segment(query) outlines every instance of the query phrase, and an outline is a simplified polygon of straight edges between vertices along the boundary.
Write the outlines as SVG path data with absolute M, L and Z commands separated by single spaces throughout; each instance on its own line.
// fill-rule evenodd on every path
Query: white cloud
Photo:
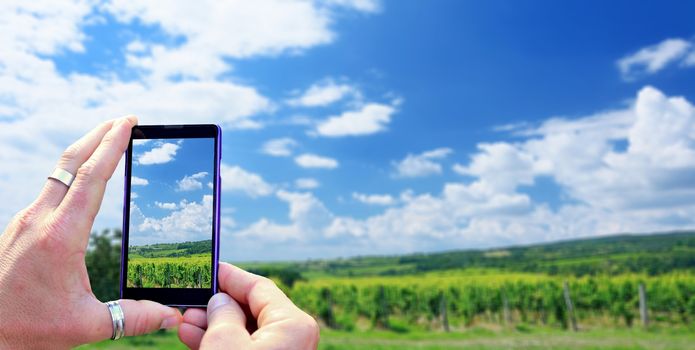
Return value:
M 12 193 L 14 200 L 0 202 L 0 222 L 7 222 L 12 215 L 32 200 L 36 194 L 32 189 L 39 188 L 63 149 L 101 121 L 121 115 L 138 113 L 142 124 L 219 123 L 226 129 L 263 127 L 264 123 L 260 116 L 275 109 L 274 104 L 254 87 L 241 83 L 232 73 L 232 61 L 263 55 L 297 54 L 316 46 L 329 43 L 336 37 L 333 27 L 342 11 L 374 12 L 371 2 L 318 3 L 303 1 L 269 1 L 198 2 L 193 5 L 185 1 L 165 3 L 132 1 L 110 1 L 104 6 L 91 1 L 75 0 L 58 2 L 4 1 L 0 3 L 0 47 L 4 48 L 0 61 L 0 161 L 0 193 Z M 110 64 L 93 73 L 59 71 L 55 57 L 71 59 L 76 52 L 88 57 L 102 52 L 87 52 L 86 41 L 100 39 L 88 37 L 85 31 L 92 24 L 110 20 L 99 12 L 112 12 L 122 23 L 115 35 L 131 33 L 135 22 L 160 29 L 161 33 L 150 35 L 145 31 L 121 47 L 108 47 L 115 60 L 124 59 L 127 79 L 120 78 L 121 70 L 109 70 Z M 122 177 L 116 175 L 110 183 L 95 227 L 114 227 L 120 225 L 121 215 Z M 121 162 L 117 171 L 122 174 L 123 166 Z
M 160 218 L 147 217 L 143 215 L 139 208 L 135 205 L 131 205 L 131 227 L 135 228 L 139 234 L 131 234 L 131 244 L 136 245 L 159 243 L 191 241 L 210 239 L 212 230 L 212 211 L 213 199 L 211 195 L 205 195 L 200 202 L 191 202 L 183 201 L 177 206 L 178 210 L 174 210 L 167 216 Z
M 695 227 L 695 184 L 692 180 L 695 169 L 695 105 L 681 97 L 669 97 L 651 86 L 639 91 L 633 104 L 623 109 L 599 113 L 576 119 L 553 118 L 515 138 L 516 142 L 482 143 L 466 163 L 455 165 L 456 171 L 471 178 L 464 181 L 445 183 L 439 193 L 404 191 L 395 202 L 381 213 L 361 219 L 333 214 L 312 195 L 303 194 L 303 207 L 317 209 L 323 219 L 299 229 L 293 224 L 280 225 L 264 218 L 247 229 L 256 237 L 277 238 L 284 248 L 294 243 L 297 251 L 314 257 L 365 254 L 383 254 L 446 249 L 457 247 L 485 247 L 537 242 L 625 232 L 653 232 Z M 543 198 L 534 198 L 539 192 L 522 190 L 520 186 L 533 186 L 539 177 L 547 178 L 561 193 L 557 203 L 547 204 Z M 452 152 L 443 148 L 420 154 L 426 159 L 442 159 Z M 352 198 L 367 200 L 369 195 L 355 193 Z
M 317 188 L 321 185 L 320 184 L 316 179 L 312 178 L 299 178 L 295 180 L 295 186 L 299 189 L 313 189 Z
M 177 180 L 177 191 L 192 191 L 202 189 L 203 185 L 202 184 L 201 179 L 205 178 L 208 174 L 207 172 L 199 172 L 194 174 L 185 176 L 180 180 Z
M 20 1 L 3 1 L 0 5 L 0 45 L 4 50 L 3 56 L 12 51 L 38 53 L 46 55 L 56 54 L 64 50 L 83 52 L 84 48 L 83 42 L 86 37 L 80 27 L 88 21 L 88 16 L 92 11 L 91 4 L 87 1 L 66 1 L 57 6 L 51 6 L 50 2 L 34 1 L 30 2 Z
M 332 158 L 325 157 L 313 154 L 306 153 L 295 157 L 295 163 L 304 168 L 316 168 L 333 169 L 338 167 L 339 165 L 338 161 Z
M 315 107 L 329 105 L 340 100 L 349 95 L 358 98 L 360 97 L 360 92 L 353 86 L 346 84 L 338 84 L 332 79 L 326 79 L 314 84 L 298 97 L 288 100 L 288 104 L 292 106 Z
M 530 154 L 524 152 L 514 145 L 503 142 L 488 144 L 484 143 L 478 145 L 479 152 L 472 157 L 471 163 L 467 166 L 456 164 L 453 166 L 453 170 L 462 175 L 467 175 L 482 178 L 489 185 L 502 192 L 510 192 L 515 191 L 518 185 L 532 185 L 534 181 L 534 177 L 542 171 L 542 164 L 535 164 L 534 159 Z
M 155 204 L 158 208 L 163 209 L 170 210 L 174 210 L 178 207 L 176 203 L 164 202 L 155 201 Z
M 283 242 L 289 240 L 307 241 L 313 238 L 317 239 L 321 239 L 323 230 L 330 225 L 334 215 L 314 196 L 310 193 L 292 192 L 281 190 L 276 193 L 277 198 L 289 204 L 289 224 L 279 224 L 265 218 L 261 219 L 235 234 L 235 236 L 244 239 L 260 239 L 264 241 L 275 242 Z
M 172 143 L 165 143 L 144 153 L 138 157 L 137 162 L 142 165 L 163 164 L 169 162 L 173 160 L 179 148 L 179 145 Z
M 529 140 L 524 147 L 549 163 L 555 180 L 567 189 L 573 197 L 594 207 L 616 210 L 683 205 L 695 199 L 695 190 L 687 179 L 695 169 L 695 112 L 691 103 L 681 97 L 668 97 L 652 87 L 644 87 L 638 94 L 634 105 L 626 112 L 632 120 L 629 125 L 616 131 L 610 128 L 578 130 L 572 133 L 545 134 L 541 139 Z M 614 150 L 613 143 L 620 140 L 627 141 L 627 150 Z M 614 115 L 606 115 L 606 125 L 611 125 Z
M 394 162 L 393 165 L 396 171 L 394 175 L 397 177 L 422 177 L 442 173 L 442 167 L 439 162 L 453 152 L 450 148 L 438 148 L 433 150 L 424 152 L 418 155 L 408 154 L 404 159 L 399 162 Z
M 132 176 L 131 179 L 131 185 L 136 186 L 145 186 L 149 184 L 149 182 L 147 179 L 136 177 L 138 176 Z
M 394 106 L 376 103 L 370 103 L 363 106 L 357 110 L 345 112 L 337 116 L 332 116 L 318 124 L 315 131 L 319 136 L 332 137 L 355 136 L 374 134 L 385 130 L 390 122 L 392 116 L 396 111 Z
M 264 181 L 260 175 L 253 173 L 247 171 L 238 166 L 231 166 L 226 164 L 222 164 L 220 169 L 221 173 L 221 189 L 226 192 L 241 192 L 253 198 L 270 195 L 273 191 L 273 186 Z
M 279 157 L 287 157 L 292 155 L 292 149 L 298 145 L 297 141 L 291 138 L 286 137 L 284 138 L 273 139 L 266 142 L 261 148 L 261 152 L 268 155 Z
M 390 195 L 386 194 L 366 194 L 353 192 L 352 197 L 359 202 L 371 205 L 389 206 L 396 203 L 396 199 Z
M 336 35 L 331 31 L 332 17 L 337 6 L 364 12 L 373 12 L 376 5 L 369 1 L 344 1 L 319 3 L 297 0 L 216 1 L 207 1 L 191 3 L 185 1 L 163 4 L 153 1 L 113 0 L 104 7 L 124 23 L 138 21 L 147 24 L 160 26 L 167 34 L 184 38 L 183 43 L 177 46 L 167 46 L 160 44 L 150 44 L 146 53 L 138 55 L 130 53 L 128 60 L 129 65 L 149 71 L 153 77 L 160 79 L 175 76 L 182 76 L 208 79 L 229 70 L 229 64 L 223 59 L 228 58 L 240 59 L 256 56 L 273 56 L 288 52 L 296 53 L 314 46 L 332 42 Z
M 667 39 L 657 44 L 643 48 L 636 52 L 620 59 L 617 63 L 619 70 L 625 79 L 630 80 L 645 74 L 652 74 L 657 72 L 664 68 L 669 64 L 677 61 L 684 57 L 693 45 L 691 42 L 681 39 L 676 38 L 672 39 Z

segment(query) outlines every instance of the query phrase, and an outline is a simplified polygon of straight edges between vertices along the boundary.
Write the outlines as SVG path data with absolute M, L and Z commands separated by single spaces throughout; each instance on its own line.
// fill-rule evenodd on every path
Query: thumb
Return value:
M 127 299 L 123 299 L 118 301 L 124 316 L 125 336 L 134 336 L 152 332 L 160 329 L 177 327 L 182 321 L 182 315 L 178 310 L 152 301 L 139 301 Z M 107 305 L 95 299 L 84 309 L 78 310 L 73 321 L 76 334 L 74 341 L 76 344 L 92 343 L 111 338 L 114 329 L 112 318 Z
M 250 342 L 250 335 L 246 328 L 246 315 L 238 303 L 226 293 L 216 293 L 210 300 L 207 308 L 208 326 L 202 343 L 206 343 L 205 338 L 211 338 L 215 343 L 219 342 L 228 346 L 233 345 L 242 347 Z
M 144 300 L 134 300 L 124 299 L 119 301 L 124 314 L 125 322 L 125 336 L 134 336 L 149 333 L 161 329 L 167 329 L 176 327 L 182 322 L 182 316 L 178 309 L 165 306 L 155 302 Z M 112 326 L 110 318 L 108 323 Z

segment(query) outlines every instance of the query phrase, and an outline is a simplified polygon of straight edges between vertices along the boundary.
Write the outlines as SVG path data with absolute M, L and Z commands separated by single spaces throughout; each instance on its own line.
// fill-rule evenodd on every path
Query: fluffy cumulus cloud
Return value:
M 177 204 L 172 202 L 163 202 L 155 201 L 155 206 L 161 209 L 172 210 L 177 209 Z
M 443 183 L 440 191 L 416 193 L 409 189 L 397 195 L 353 193 L 353 200 L 366 203 L 388 205 L 382 212 L 362 218 L 336 214 L 310 193 L 278 192 L 278 197 L 290 204 L 289 222 L 282 225 L 264 218 L 234 234 L 287 245 L 293 242 L 309 247 L 304 253 L 311 257 L 434 250 L 452 247 L 484 247 L 544 241 L 625 232 L 650 232 L 695 227 L 695 147 L 695 105 L 682 97 L 670 97 L 652 87 L 644 87 L 638 92 L 633 104 L 628 107 L 573 119 L 553 118 L 532 127 L 525 125 L 508 130 L 515 134 L 515 142 L 503 141 L 478 144 L 478 150 L 452 168 L 463 178 Z M 560 203 L 549 205 L 528 190 L 542 177 L 555 184 L 561 193 Z M 441 162 L 453 151 L 443 148 L 412 156 Z
M 110 1 L 71 0 L 58 2 L 34 1 L 3 1 L 0 5 L 0 47 L 4 48 L 0 60 L 0 150 L 0 164 L 0 192 L 13 194 L 14 200 L 0 202 L 0 222 L 7 222 L 12 215 L 32 200 L 41 184 L 64 148 L 102 120 L 137 111 L 143 124 L 186 123 L 220 123 L 227 129 L 264 127 L 263 115 L 274 110 L 276 105 L 253 86 L 239 82 L 232 74 L 233 62 L 259 56 L 274 57 L 287 54 L 297 55 L 315 46 L 331 43 L 336 37 L 333 27 L 338 13 L 345 11 L 373 13 L 379 10 L 377 1 L 363 0 L 318 1 L 290 0 L 171 2 L 114 0 Z M 109 48 L 123 67 L 114 66 L 88 74 L 89 69 L 72 72 L 62 71 L 56 59 L 87 53 L 93 40 L 86 33 L 90 26 L 105 23 L 121 33 L 132 33 L 132 25 L 152 27 L 156 35 L 145 32 L 123 46 Z M 119 176 L 110 185 L 97 223 L 103 226 L 117 226 L 120 220 L 120 194 L 123 184 Z M 157 160 L 146 157 L 144 162 Z
M 177 191 L 191 191 L 198 190 L 203 188 L 202 179 L 208 176 L 208 172 L 199 172 L 194 174 L 185 176 L 180 180 L 177 180 Z
M 319 181 L 313 178 L 299 178 L 295 180 L 295 186 L 299 189 L 303 189 L 305 190 L 310 189 L 314 189 L 320 187 L 320 185 Z
M 353 199 L 365 204 L 387 206 L 392 205 L 396 203 L 396 201 L 393 196 L 386 194 L 366 194 L 354 192 L 352 194 Z
M 391 116 L 396 112 L 396 106 L 377 103 L 370 103 L 360 107 L 356 110 L 347 111 L 337 116 L 332 116 L 318 124 L 315 131 L 317 135 L 328 137 L 359 136 L 372 134 L 384 131 L 387 127 L 391 120 Z
M 335 82 L 333 79 L 328 78 L 312 85 L 305 91 L 298 96 L 288 100 L 288 104 L 292 106 L 313 107 L 326 106 L 341 100 L 346 97 L 350 96 L 359 99 L 361 95 L 358 89 L 348 84 Z
M 132 176 L 131 179 L 131 185 L 134 186 L 145 186 L 149 184 L 149 182 L 147 179 L 136 177 L 138 176 Z
M 321 156 L 314 154 L 306 153 L 295 157 L 295 163 L 301 167 L 306 168 L 311 168 L 334 169 L 339 166 L 339 162 L 332 158 Z
M 298 142 L 292 138 L 284 137 L 285 138 L 271 139 L 262 145 L 261 152 L 268 155 L 278 157 L 287 157 L 292 155 L 293 150 L 298 144 Z
M 426 194 L 401 196 L 404 204 L 363 220 L 357 220 L 347 217 L 337 217 L 326 232 L 328 236 L 349 235 L 357 238 L 378 237 L 375 243 L 390 240 L 399 247 L 396 237 L 402 240 L 404 250 L 422 244 L 423 250 L 439 240 L 470 246 L 486 246 L 492 244 L 517 243 L 621 232 L 645 232 L 695 226 L 695 183 L 691 180 L 695 169 L 695 107 L 682 97 L 669 97 L 653 87 L 646 87 L 639 91 L 633 105 L 626 109 L 602 113 L 578 119 L 550 119 L 534 129 L 517 130 L 526 139 L 516 143 L 503 142 L 480 144 L 468 163 L 454 166 L 455 171 L 475 179 L 470 182 L 446 183 L 438 195 Z M 522 192 L 518 187 L 533 185 L 535 178 L 550 177 L 570 199 L 553 209 Z M 627 148 L 619 147 L 618 143 L 627 143 Z
M 624 127 L 606 127 L 602 130 L 590 128 L 578 132 L 547 135 L 540 139 L 527 142 L 526 148 L 549 161 L 555 180 L 565 187 L 573 197 L 592 206 L 613 210 L 657 209 L 666 207 L 687 205 L 695 199 L 694 184 L 690 179 L 695 167 L 695 110 L 692 104 L 681 97 L 668 97 L 653 87 L 645 87 L 638 94 L 635 104 L 627 113 L 630 122 Z M 615 149 L 615 141 L 627 141 L 627 150 Z M 611 124 L 613 118 L 625 118 L 620 114 L 610 114 L 603 117 Z M 572 160 L 562 160 L 569 155 L 561 153 L 571 151 L 579 155 Z
M 403 160 L 393 163 L 395 171 L 394 176 L 406 178 L 421 177 L 438 174 L 442 173 L 442 166 L 439 162 L 453 152 L 450 148 L 445 148 L 443 147 L 421 153 L 422 154 L 408 154 Z
M 241 0 L 229 1 L 206 1 L 193 3 L 182 1 L 164 4 L 156 1 L 112 0 L 104 7 L 124 23 L 140 22 L 157 25 L 171 35 L 184 37 L 185 41 L 181 45 L 169 46 L 157 43 L 141 43 L 127 59 L 131 65 L 151 72 L 153 77 L 162 78 L 184 75 L 199 78 L 210 78 L 229 70 L 229 65 L 224 58 L 240 59 L 259 55 L 273 56 L 288 52 L 296 53 L 314 46 L 333 42 L 335 35 L 331 28 L 333 11 L 338 7 L 373 13 L 377 4 L 373 1 L 344 1 L 312 2 L 297 0 L 261 0 L 250 2 Z
M 284 242 L 289 240 L 300 241 L 321 240 L 325 229 L 330 225 L 334 215 L 325 207 L 323 203 L 312 194 L 308 192 L 292 192 L 281 190 L 276 193 L 277 198 L 289 205 L 288 224 L 280 224 L 264 218 L 259 220 L 234 235 L 246 239 L 260 240 L 268 242 Z
M 142 165 L 162 164 L 167 163 L 173 160 L 179 148 L 179 145 L 174 143 L 165 143 L 148 151 L 137 157 L 137 162 Z
M 273 191 L 273 186 L 269 184 L 259 175 L 245 170 L 238 166 L 231 166 L 226 164 L 222 164 L 220 169 L 222 182 L 221 187 L 224 192 L 241 193 L 253 198 L 271 195 Z
M 686 66 L 695 64 L 695 50 L 693 50 L 694 44 L 690 41 L 678 38 L 673 38 L 664 40 L 660 43 L 645 47 L 618 60 L 617 65 L 624 79 L 631 80 L 644 75 L 655 73 L 663 69 L 670 64 L 680 62 Z
M 457 164 L 453 165 L 453 170 L 462 175 L 467 175 L 477 177 L 483 180 L 489 186 L 503 192 L 510 192 L 515 190 L 518 185 L 532 185 L 535 177 L 538 173 L 542 172 L 542 164 L 537 163 L 532 155 L 519 150 L 518 146 L 503 142 L 489 144 L 478 144 L 479 153 L 474 154 L 468 166 Z
M 213 200 L 211 195 L 205 195 L 200 202 L 190 202 L 183 200 L 177 205 L 173 203 L 159 203 L 158 207 L 172 211 L 170 214 L 161 218 L 154 218 L 145 216 L 137 205 L 131 204 L 131 226 L 137 232 L 133 232 L 131 236 L 134 241 L 129 242 L 133 245 L 139 245 L 156 243 L 165 241 L 170 242 L 197 241 L 196 240 L 209 239 L 212 228 L 212 212 Z

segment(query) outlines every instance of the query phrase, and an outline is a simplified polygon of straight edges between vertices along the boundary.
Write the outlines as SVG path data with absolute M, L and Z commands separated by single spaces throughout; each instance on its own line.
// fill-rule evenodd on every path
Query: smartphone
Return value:
M 216 125 L 145 125 L 133 127 L 131 138 L 126 153 L 123 228 L 120 285 L 121 298 L 152 300 L 166 305 L 182 307 L 205 307 L 209 299 L 217 290 L 217 276 L 219 245 L 220 195 L 221 128 Z

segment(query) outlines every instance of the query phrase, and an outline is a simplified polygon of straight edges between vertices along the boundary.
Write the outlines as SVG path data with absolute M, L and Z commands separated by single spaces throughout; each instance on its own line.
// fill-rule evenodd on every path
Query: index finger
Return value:
M 250 273 L 228 263 L 220 262 L 218 274 L 220 289 L 228 294 L 238 302 L 249 306 L 250 311 L 257 320 L 259 328 L 271 321 L 266 315 L 270 315 L 280 317 L 288 317 L 301 312 L 279 288 L 270 279 Z
M 87 161 L 82 164 L 77 171 L 75 181 L 54 213 L 55 220 L 59 220 L 63 227 L 69 227 L 73 231 L 82 231 L 89 232 L 101 205 L 107 182 L 110 178 L 128 145 L 132 128 L 137 122 L 134 116 L 117 120 L 113 123 L 111 129 L 106 133 L 97 147 Z M 84 237 L 76 237 L 77 239 L 84 240 L 85 246 L 88 235 Z

